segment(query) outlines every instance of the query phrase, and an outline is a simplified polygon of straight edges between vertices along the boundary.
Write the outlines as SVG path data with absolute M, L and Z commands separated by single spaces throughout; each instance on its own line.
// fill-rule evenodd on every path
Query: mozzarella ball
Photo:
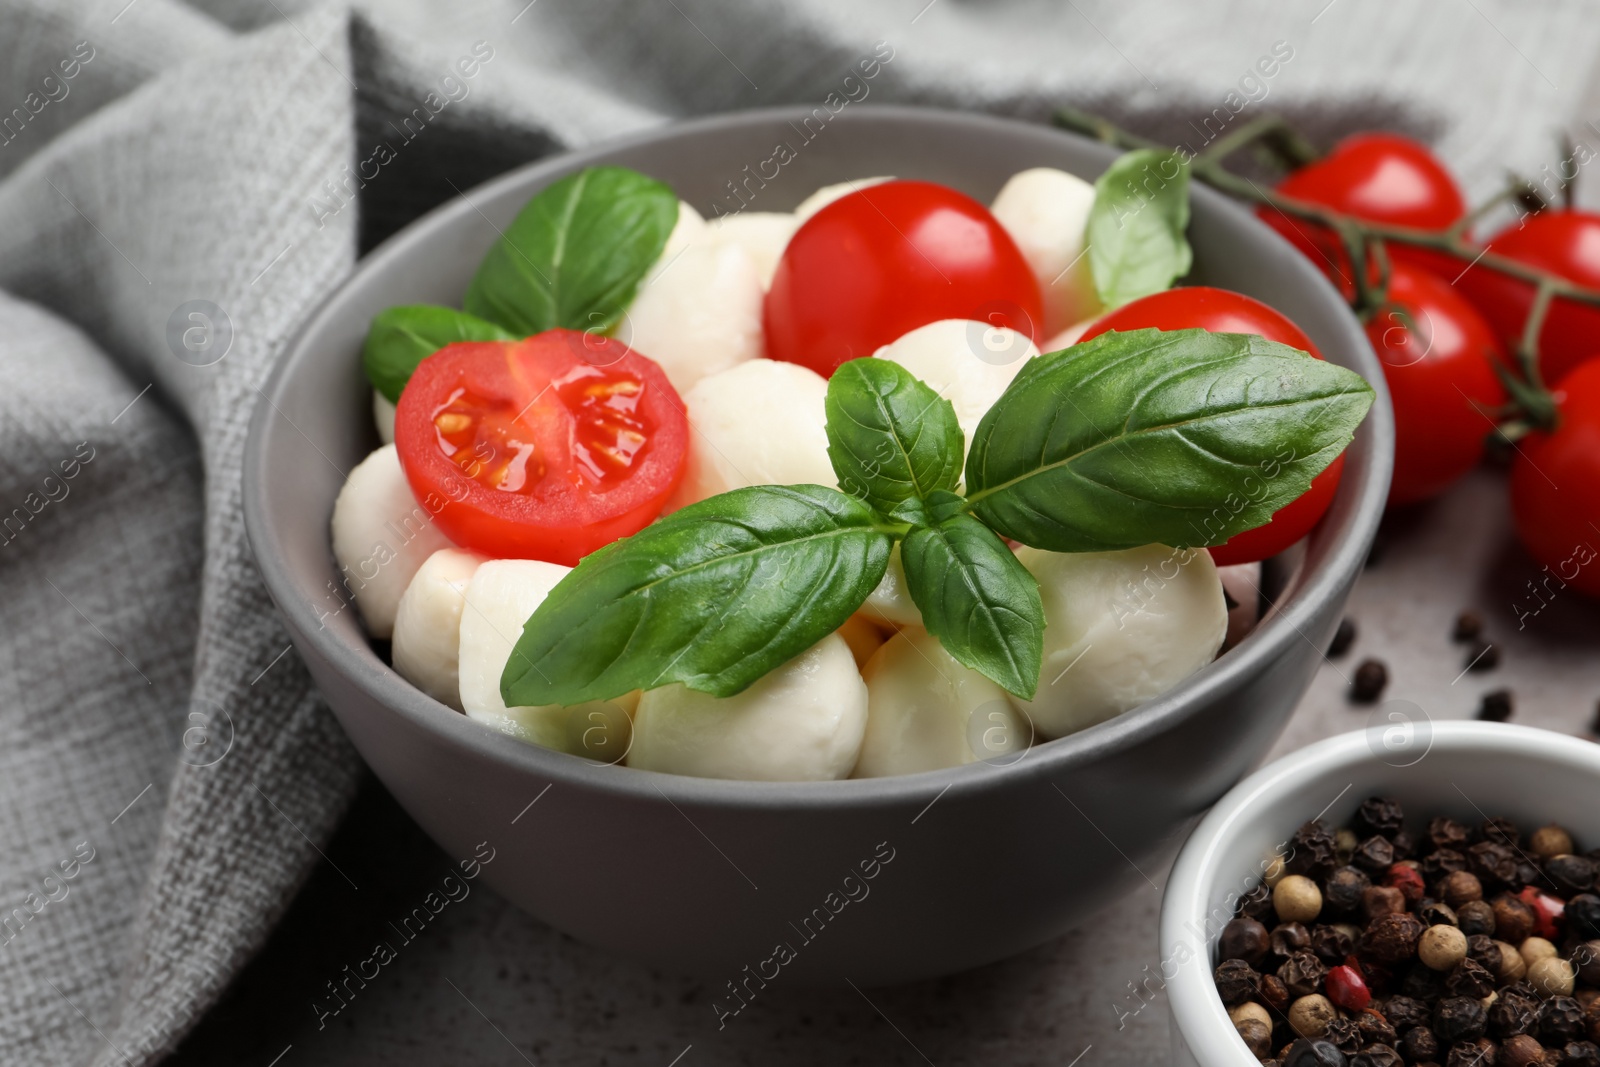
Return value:
M 893 547 L 884 577 L 857 612 L 876 624 L 892 628 L 922 625 L 922 617 L 908 590 L 901 557 L 900 546 L 898 542 Z
M 876 652 L 862 672 L 868 691 L 868 722 L 854 778 L 907 774 L 964 764 L 979 759 L 991 760 L 1021 751 L 1031 743 L 1032 728 L 1007 700 L 1005 692 L 993 682 L 956 661 L 934 637 L 920 627 L 910 627 L 895 635 Z
M 459 669 L 461 706 L 469 717 L 530 743 L 607 763 L 615 763 L 626 754 L 631 736 L 631 721 L 623 700 L 586 702 L 570 706 L 506 706 L 500 692 L 501 677 L 528 618 L 570 569 L 557 564 L 530 560 L 491 560 L 480 565 L 467 585 L 460 621 Z
M 799 221 L 795 215 L 790 213 L 756 212 L 743 211 L 709 220 L 706 224 L 706 238 L 713 243 L 737 245 L 745 250 L 756 267 L 763 289 L 767 289 L 783 252 Z
M 827 452 L 825 404 L 827 383 L 819 374 L 798 364 L 757 358 L 700 380 L 683 398 L 692 432 L 683 477 L 664 510 L 668 512 L 732 489 L 765 484 L 817 484 L 833 487 L 837 482 Z
M 794 213 L 798 221 L 802 223 L 832 202 L 848 194 L 879 184 L 895 180 L 892 176 L 875 176 L 836 183 L 821 187 L 805 199 L 795 208 Z
M 635 715 L 633 745 L 626 762 L 632 767 L 709 778 L 775 781 L 830 780 L 846 778 L 857 761 L 867 717 L 867 691 L 845 639 L 834 633 L 736 695 L 722 699 L 675 684 L 644 692 Z
M 875 357 L 895 361 L 952 403 L 968 447 L 981 418 L 1011 383 L 1026 361 L 1041 354 L 1031 340 L 1019 332 L 978 321 L 951 319 L 934 322 L 912 330 L 876 352 Z
M 392 660 L 395 670 L 420 690 L 458 711 L 462 710 L 459 688 L 460 623 L 466 588 L 476 570 L 487 558 L 465 549 L 448 548 L 432 553 L 412 579 L 398 605 L 392 640 Z
M 332 548 L 346 585 L 372 638 L 386 639 L 391 636 L 400 599 L 415 574 L 431 554 L 451 545 L 425 508 L 417 502 L 401 468 L 396 447 L 390 443 L 373 452 L 351 471 L 335 502 L 332 519 Z
M 680 200 L 678 215 L 673 229 L 670 233 L 656 264 L 660 266 L 668 262 L 681 251 L 690 245 L 699 242 L 705 237 L 707 224 L 703 217 L 688 203 Z
M 1030 716 L 1042 737 L 1055 738 L 1083 729 L 1158 697 L 1214 659 L 1226 633 L 1227 615 L 1221 584 L 1209 553 L 1202 549 L 1185 552 L 1156 544 L 1123 551 L 1061 554 L 1023 547 L 1017 556 L 1039 582 L 1046 620 L 1043 663 L 1038 690 L 1033 700 L 1010 699 Z
M 1094 185 L 1065 171 L 1041 167 L 1018 172 L 1006 183 L 991 206 L 992 213 L 1017 244 L 1038 282 L 1045 308 L 1044 334 L 1053 334 L 1101 309 L 1085 254 L 1086 226 L 1095 197 Z
M 374 422 L 381 442 L 386 445 L 394 444 L 394 423 L 396 415 L 396 405 L 375 389 L 372 398 L 372 410 Z
M 703 378 L 763 355 L 762 308 L 764 295 L 759 274 L 750 256 L 738 245 L 697 240 L 671 256 L 665 256 L 647 275 L 615 334 L 631 348 L 659 364 L 681 395 Z
M 1259 620 L 1261 568 L 1260 561 L 1216 568 L 1226 597 L 1234 605 L 1229 607 L 1225 647 L 1233 647 L 1251 631 Z
M 1048 353 L 1059 351 L 1077 344 L 1084 334 L 1098 321 L 1098 317 L 1091 317 L 1076 322 L 1046 340 L 1042 346 L 1042 351 Z

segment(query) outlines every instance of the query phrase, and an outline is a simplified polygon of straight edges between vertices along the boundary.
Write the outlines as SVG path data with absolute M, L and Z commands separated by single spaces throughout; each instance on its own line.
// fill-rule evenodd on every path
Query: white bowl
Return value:
M 1212 977 L 1217 937 L 1241 894 L 1259 882 L 1264 863 L 1303 823 L 1320 816 L 1331 830 L 1347 823 L 1361 802 L 1371 796 L 1387 796 L 1402 804 L 1408 830 L 1420 830 L 1428 819 L 1444 814 L 1474 824 L 1496 815 L 1509 817 L 1526 830 L 1555 821 L 1590 849 L 1600 842 L 1600 745 L 1570 736 L 1524 726 L 1470 721 L 1430 722 L 1414 704 L 1390 700 L 1374 712 L 1368 728 L 1317 743 L 1267 765 L 1228 792 L 1193 831 L 1174 865 L 1164 895 L 1160 921 L 1160 960 L 1173 1026 L 1173 1063 L 1182 1067 L 1236 1067 L 1258 1063 L 1236 1032 L 1216 991 Z

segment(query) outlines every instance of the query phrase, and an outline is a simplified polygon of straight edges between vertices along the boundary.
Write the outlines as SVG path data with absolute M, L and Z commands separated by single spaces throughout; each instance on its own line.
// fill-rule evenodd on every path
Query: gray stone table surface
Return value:
M 1170 1031 L 1158 981 L 1155 925 L 1165 868 L 1088 926 L 1013 959 L 964 974 L 912 986 L 868 990 L 771 987 L 719 1032 L 709 984 L 612 957 L 558 934 L 475 883 L 469 896 L 450 904 L 335 1016 L 324 985 L 367 956 L 388 927 L 439 885 L 448 861 L 378 785 L 369 781 L 319 869 L 266 949 L 172 1061 L 184 1065 L 224 1063 L 284 1066 L 603 1064 L 618 1067 L 853 1064 L 1144 1066 L 1166 1062 Z M 1373 559 L 1355 591 L 1349 612 L 1360 632 L 1351 650 L 1323 667 L 1273 754 L 1366 724 L 1369 711 L 1346 702 L 1347 678 L 1364 657 L 1382 658 L 1391 670 L 1387 697 L 1411 700 L 1435 720 L 1472 717 L 1485 691 L 1509 687 L 1516 695 L 1515 721 L 1592 737 L 1600 691 L 1600 605 L 1566 592 L 1536 614 L 1525 584 L 1540 573 L 1510 534 L 1503 473 L 1487 465 L 1441 500 L 1387 517 Z M 1463 673 L 1465 648 L 1449 640 L 1453 619 L 1465 607 L 1481 613 L 1501 662 L 1493 671 Z M 1110 847 L 1092 862 L 1124 863 Z

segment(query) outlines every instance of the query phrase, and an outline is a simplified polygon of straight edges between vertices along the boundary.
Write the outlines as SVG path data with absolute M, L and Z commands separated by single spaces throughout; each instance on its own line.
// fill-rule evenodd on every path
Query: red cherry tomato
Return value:
M 1427 230 L 1441 230 L 1460 220 L 1467 212 L 1465 198 L 1449 173 L 1427 147 L 1406 137 L 1387 133 L 1363 133 L 1344 139 L 1326 157 L 1294 171 L 1277 186 L 1278 193 L 1370 221 Z M 1322 269 L 1337 278 L 1350 279 L 1352 269 L 1337 237 L 1326 228 L 1288 217 L 1268 205 L 1257 209 L 1261 218 L 1288 239 Z M 1387 246 L 1392 258 L 1432 269 L 1448 278 L 1454 278 L 1466 264 L 1442 253 L 1395 244 Z
M 682 402 L 658 365 L 615 340 L 567 330 L 554 330 L 518 342 L 470 342 L 448 345 L 421 362 L 396 406 L 395 437 L 401 463 L 415 495 L 445 534 L 459 545 L 499 558 L 536 558 L 565 565 L 652 522 L 682 474 L 689 432 Z
M 1265 304 L 1244 295 L 1210 287 L 1182 287 L 1140 298 L 1100 318 L 1084 333 L 1083 341 L 1112 330 L 1201 328 L 1214 332 L 1255 334 L 1306 351 L 1315 358 L 1323 358 L 1309 338 L 1286 317 Z M 1215 563 L 1220 566 L 1256 561 L 1276 555 L 1306 535 L 1325 513 L 1336 492 L 1344 459 L 1342 454 L 1316 476 L 1303 496 L 1279 509 L 1265 525 L 1235 535 L 1222 545 L 1209 548 Z
M 914 328 L 945 319 L 973 319 L 1014 329 L 1038 341 L 1043 322 L 1041 297 L 1036 280 L 1014 241 L 982 204 L 948 187 L 924 181 L 892 181 L 860 189 L 825 206 L 796 230 L 782 255 L 764 304 L 764 326 L 768 357 L 806 365 L 826 377 L 845 361 L 870 355 Z
M 1585 287 L 1600 288 L 1600 213 L 1549 208 L 1494 236 L 1488 243 L 1490 251 L 1552 273 Z M 1581 362 L 1595 355 L 1600 334 L 1600 309 L 1559 298 L 1553 301 L 1539 339 L 1541 372 L 1546 383 L 1559 382 Z M 1462 274 L 1457 285 L 1494 328 L 1508 351 L 1516 351 L 1534 295 L 1533 286 L 1478 264 Z
M 1453 287 L 1430 273 L 1398 262 L 1391 273 L 1388 297 L 1404 314 L 1386 308 L 1367 323 L 1366 331 L 1383 368 L 1392 398 L 1396 425 L 1395 467 L 1389 498 L 1391 504 L 1418 501 L 1438 494 L 1477 464 L 1483 455 L 1486 435 L 1493 429 L 1493 420 L 1475 405 L 1492 408 L 1505 402 L 1505 392 L 1493 368 L 1500 355 L 1499 343 L 1487 323 Z M 1404 325 L 1407 316 L 1416 329 L 1415 334 Z
M 1510 484 L 1513 518 L 1519 537 L 1532 556 L 1547 568 L 1557 585 L 1544 584 L 1552 593 L 1564 583 L 1589 595 L 1600 598 L 1600 360 L 1590 360 L 1571 373 L 1555 390 L 1561 424 L 1551 433 L 1532 432 L 1520 442 L 1511 469 Z

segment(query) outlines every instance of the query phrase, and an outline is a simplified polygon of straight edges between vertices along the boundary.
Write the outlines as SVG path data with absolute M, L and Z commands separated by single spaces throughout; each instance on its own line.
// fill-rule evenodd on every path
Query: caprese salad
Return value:
M 1257 562 L 1285 549 L 1317 523 L 1337 487 L 1343 451 L 1373 398 L 1360 376 L 1321 360 L 1312 343 L 1284 316 L 1242 294 L 1172 284 L 1189 271 L 1187 176 L 1175 158 L 1148 151 L 1125 155 L 1095 183 L 1046 167 L 1015 174 L 989 206 L 933 181 L 872 178 L 822 188 L 791 213 L 748 212 L 705 220 L 662 183 L 622 167 L 590 167 L 537 193 L 485 257 L 459 308 L 404 305 L 376 316 L 363 353 L 382 445 L 351 472 L 333 510 L 332 549 L 369 636 L 387 641 L 395 670 L 437 701 L 519 739 L 599 761 L 679 774 L 757 780 L 823 780 L 917 772 L 979 760 L 1012 762 L 1032 743 L 1081 730 L 1155 698 L 1206 664 L 1255 623 Z

